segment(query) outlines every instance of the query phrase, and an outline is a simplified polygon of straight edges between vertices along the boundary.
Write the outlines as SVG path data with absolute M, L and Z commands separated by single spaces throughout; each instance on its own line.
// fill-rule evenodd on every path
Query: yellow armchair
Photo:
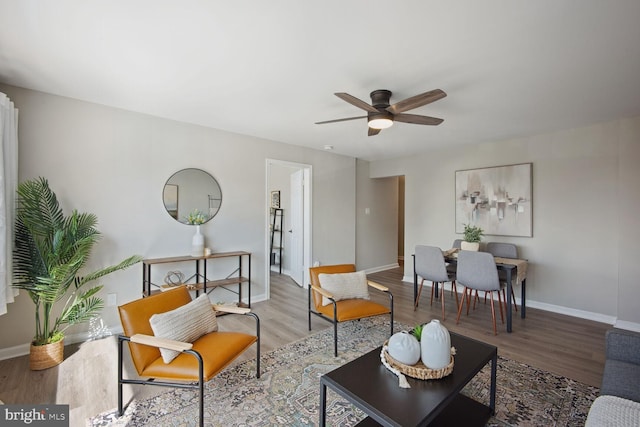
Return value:
M 388 294 L 389 300 L 389 307 L 366 299 L 356 298 L 339 300 L 328 290 L 321 286 L 319 274 L 328 274 L 353 273 L 357 270 L 353 264 L 341 264 L 315 267 L 309 269 L 311 282 L 308 288 L 308 327 L 311 331 L 311 315 L 313 314 L 332 323 L 334 328 L 334 356 L 338 356 L 337 337 L 337 327 L 338 323 L 380 315 L 390 315 L 390 336 L 393 335 L 393 295 L 386 286 L 367 280 L 368 287 Z M 329 300 L 329 304 L 323 305 L 323 297 Z
M 123 384 L 137 384 L 199 389 L 199 408 L 200 426 L 204 425 L 204 383 L 216 375 L 252 345 L 256 343 L 257 348 L 256 367 L 256 377 L 260 378 L 260 325 L 258 316 L 249 309 L 236 307 L 212 306 L 216 311 L 224 311 L 229 313 L 252 316 L 256 323 L 256 335 L 235 332 L 217 331 L 207 333 L 191 343 L 183 342 L 154 336 L 150 321 L 151 316 L 171 311 L 190 303 L 192 299 L 185 286 L 136 300 L 118 307 L 124 333 L 118 337 L 118 413 L 121 417 L 123 410 Z M 123 343 L 128 342 L 132 360 L 139 377 L 148 379 L 123 379 Z M 164 362 L 160 352 L 160 348 L 178 351 L 179 355 L 169 363 Z

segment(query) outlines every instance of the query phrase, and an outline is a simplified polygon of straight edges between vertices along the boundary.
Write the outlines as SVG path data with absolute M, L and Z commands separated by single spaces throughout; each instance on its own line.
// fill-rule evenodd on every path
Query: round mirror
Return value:
M 187 168 L 177 172 L 168 179 L 163 190 L 163 202 L 168 214 L 180 223 L 192 225 L 204 224 L 213 218 L 219 211 L 222 200 L 222 194 L 220 186 L 213 176 L 203 170 L 192 168 Z

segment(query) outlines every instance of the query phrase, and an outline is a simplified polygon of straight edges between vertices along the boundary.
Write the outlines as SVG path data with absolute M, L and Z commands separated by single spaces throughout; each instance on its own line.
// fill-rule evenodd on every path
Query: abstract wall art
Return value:
M 455 233 L 463 233 L 464 224 L 469 224 L 481 227 L 486 235 L 496 235 L 532 237 L 532 163 L 519 164 L 455 171 Z

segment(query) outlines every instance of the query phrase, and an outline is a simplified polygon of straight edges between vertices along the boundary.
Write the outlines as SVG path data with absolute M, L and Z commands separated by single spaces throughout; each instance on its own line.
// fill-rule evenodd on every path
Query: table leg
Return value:
M 507 304 L 507 332 L 512 333 L 512 306 L 511 302 L 512 284 L 512 268 L 506 268 L 507 280 L 507 292 L 506 296 Z
M 413 297 L 414 305 L 417 299 L 418 287 L 418 276 L 415 270 L 415 253 L 413 256 L 412 254 L 414 270 L 413 277 Z
M 521 287 L 521 318 L 525 318 L 526 316 L 526 278 L 522 280 Z
M 326 425 L 326 386 L 321 378 L 320 385 L 320 399 L 319 422 L 319 426 L 322 427 Z
M 496 388 L 497 384 L 497 350 L 492 359 L 491 368 L 491 378 L 490 399 L 490 403 L 491 415 L 495 415 Z

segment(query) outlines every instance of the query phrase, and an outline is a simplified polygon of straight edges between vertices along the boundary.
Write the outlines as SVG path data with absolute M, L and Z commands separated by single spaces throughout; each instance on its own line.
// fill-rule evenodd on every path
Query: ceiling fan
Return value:
M 362 116 L 338 119 L 318 122 L 315 124 L 322 124 L 339 122 L 364 118 L 368 118 L 368 136 L 377 135 L 383 129 L 390 127 L 394 121 L 416 124 L 427 125 L 438 125 L 443 122 L 443 119 L 420 115 L 410 114 L 405 114 L 404 112 L 436 101 L 447 96 L 445 92 L 439 89 L 432 90 L 406 99 L 390 105 L 390 99 L 392 92 L 388 90 L 380 89 L 382 90 L 374 90 L 370 95 L 372 102 L 369 104 L 353 96 L 346 93 L 334 93 L 341 99 L 368 112 L 366 116 Z

